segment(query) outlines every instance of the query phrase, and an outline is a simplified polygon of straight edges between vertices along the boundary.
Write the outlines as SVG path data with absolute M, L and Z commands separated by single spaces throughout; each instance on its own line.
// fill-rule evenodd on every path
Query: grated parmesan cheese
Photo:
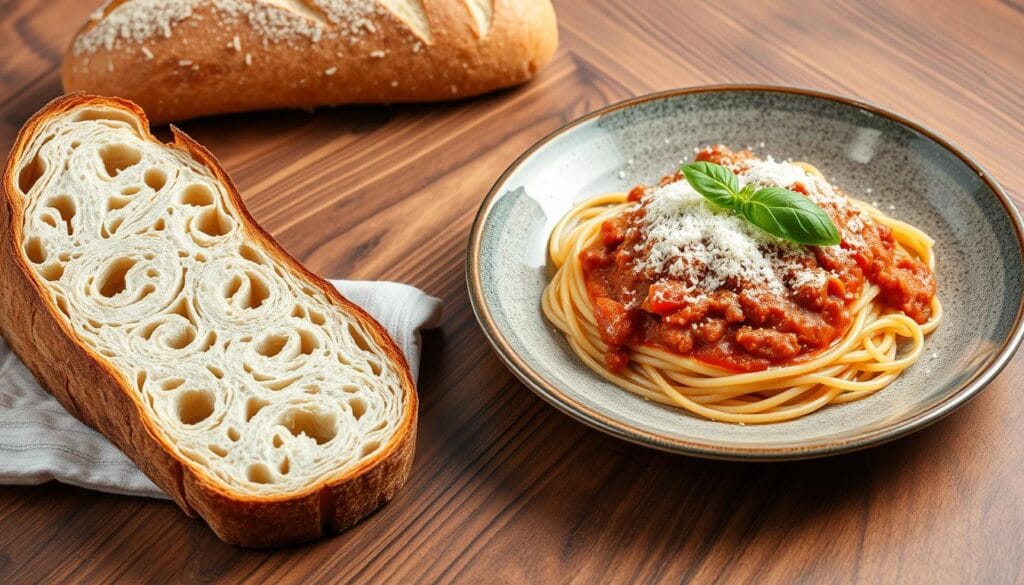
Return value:
M 776 295 L 808 286 L 823 287 L 831 273 L 815 265 L 812 249 L 792 244 L 765 232 L 740 217 L 713 207 L 683 179 L 647 192 L 639 204 L 644 212 L 640 240 L 635 249 L 639 254 L 634 269 L 655 278 L 671 278 L 682 283 L 688 293 L 687 302 L 697 302 L 710 293 L 725 287 L 755 288 Z M 735 170 L 741 186 L 753 183 L 763 186 L 791 187 L 798 182 L 806 189 L 809 198 L 824 209 L 831 209 L 846 220 L 838 226 L 846 248 L 832 248 L 832 253 L 848 254 L 855 249 L 866 245 L 861 234 L 870 218 L 824 179 L 791 162 L 777 162 L 770 156 L 765 159 L 744 161 Z
M 688 302 L 695 302 L 705 295 L 731 284 L 763 288 L 773 294 L 784 294 L 783 275 L 787 261 L 772 251 L 799 253 L 787 243 L 759 229 L 740 217 L 713 208 L 685 181 L 677 181 L 650 192 L 642 200 L 645 216 L 641 240 L 636 249 L 643 253 L 634 268 L 655 275 L 665 275 L 681 281 L 690 295 Z

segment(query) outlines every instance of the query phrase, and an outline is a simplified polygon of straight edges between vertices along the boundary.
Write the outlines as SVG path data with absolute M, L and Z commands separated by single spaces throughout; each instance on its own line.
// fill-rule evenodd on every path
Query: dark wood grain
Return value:
M 276 552 L 250 552 L 222 544 L 199 522 L 186 519 L 172 504 L 99 494 L 57 484 L 0 489 L 0 581 L 5 582 L 383 582 L 607 582 L 1024 583 L 1024 403 L 1016 391 L 1024 374 L 1024 357 L 1017 357 L 989 389 L 953 416 L 911 437 L 869 451 L 818 461 L 764 465 L 711 462 L 666 455 L 609 438 L 556 412 L 515 381 L 492 354 L 472 316 L 465 291 L 463 262 L 468 228 L 482 196 L 505 167 L 528 146 L 564 122 L 613 101 L 654 90 L 713 83 L 762 82 L 820 88 L 866 99 L 925 123 L 972 152 L 1020 202 L 1024 202 L 1024 11 L 1019 2 L 717 2 L 558 0 L 562 42 L 556 61 L 531 85 L 462 103 L 403 107 L 357 107 L 225 117 L 186 123 L 183 128 L 219 156 L 242 190 L 254 214 L 290 251 L 326 277 L 404 280 L 445 300 L 445 326 L 427 335 L 418 454 L 412 479 L 394 502 L 340 537 Z M 62 49 L 93 6 L 80 0 L 0 1 L 0 141 L 5 153 L 25 118 L 60 91 L 57 67 Z

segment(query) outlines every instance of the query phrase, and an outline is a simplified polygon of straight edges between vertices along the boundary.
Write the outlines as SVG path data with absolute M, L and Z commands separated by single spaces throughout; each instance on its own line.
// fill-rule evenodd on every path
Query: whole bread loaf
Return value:
M 374 320 L 287 254 L 248 214 L 233 183 L 210 153 L 175 128 L 173 144 L 163 144 L 151 135 L 144 112 L 129 101 L 78 94 L 54 100 L 26 123 L 11 151 L 3 177 L 4 204 L 0 208 L 0 275 L 5 289 L 0 298 L 0 332 L 40 382 L 68 411 L 112 440 L 190 516 L 200 516 L 225 541 L 253 548 L 310 540 L 348 527 L 394 496 L 407 479 L 413 458 L 417 399 L 411 375 L 399 350 Z
M 63 59 L 64 90 L 125 97 L 140 104 L 155 124 L 223 112 L 356 103 L 419 102 L 472 96 L 528 81 L 553 55 L 557 45 L 557 26 L 551 0 L 113 0 L 96 12 L 76 36 Z

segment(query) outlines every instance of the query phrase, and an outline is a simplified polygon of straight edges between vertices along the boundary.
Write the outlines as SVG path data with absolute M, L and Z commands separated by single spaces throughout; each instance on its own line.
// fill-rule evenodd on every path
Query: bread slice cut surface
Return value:
M 67 372 L 67 400 L 87 422 L 105 432 L 144 469 L 162 466 L 149 456 L 154 447 L 181 470 L 149 474 L 189 512 L 201 515 L 228 541 L 259 545 L 304 540 L 344 526 L 383 502 L 405 481 L 412 455 L 416 397 L 410 374 L 399 351 L 376 322 L 287 255 L 248 215 L 233 185 L 210 154 L 179 132 L 175 144 L 165 145 L 150 135 L 144 115 L 127 101 L 73 95 L 53 103 L 28 123 L 12 153 L 5 176 L 9 251 L 38 296 L 19 300 L 40 308 L 75 349 L 68 365 L 99 366 L 118 389 L 119 408 L 90 401 L 112 399 L 77 382 L 75 370 Z M 24 338 L 16 309 L 4 303 L 3 328 L 17 351 L 36 373 L 49 367 Z M 390 475 L 370 481 L 361 476 L 384 463 Z M 288 505 L 303 508 L 295 514 L 302 526 L 290 525 Z M 129 412 L 128 421 L 104 420 L 120 410 Z M 41 374 L 45 386 L 60 385 Z M 246 535 L 277 529 L 279 534 Z

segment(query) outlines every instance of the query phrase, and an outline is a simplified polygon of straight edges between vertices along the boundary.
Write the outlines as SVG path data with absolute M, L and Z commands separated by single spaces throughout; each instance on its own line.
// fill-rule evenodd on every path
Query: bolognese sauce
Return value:
M 740 220 L 700 202 L 696 208 L 681 172 L 664 178 L 656 188 L 635 187 L 628 198 L 635 203 L 629 210 L 603 223 L 598 240 L 582 251 L 579 256 L 600 337 L 608 347 L 604 357 L 609 370 L 620 371 L 630 362 L 627 346 L 651 345 L 732 371 L 757 371 L 807 360 L 842 337 L 852 323 L 851 308 L 869 282 L 879 287 L 879 300 L 920 323 L 927 321 L 936 287 L 930 268 L 897 248 L 889 227 L 872 220 L 840 191 L 796 164 L 757 159 L 752 153 L 713 146 L 700 151 L 694 159 L 726 165 L 744 181 L 784 187 L 809 197 L 829 215 L 842 237 L 840 246 L 796 246 L 740 224 Z M 698 209 L 703 216 L 686 219 L 684 209 Z

